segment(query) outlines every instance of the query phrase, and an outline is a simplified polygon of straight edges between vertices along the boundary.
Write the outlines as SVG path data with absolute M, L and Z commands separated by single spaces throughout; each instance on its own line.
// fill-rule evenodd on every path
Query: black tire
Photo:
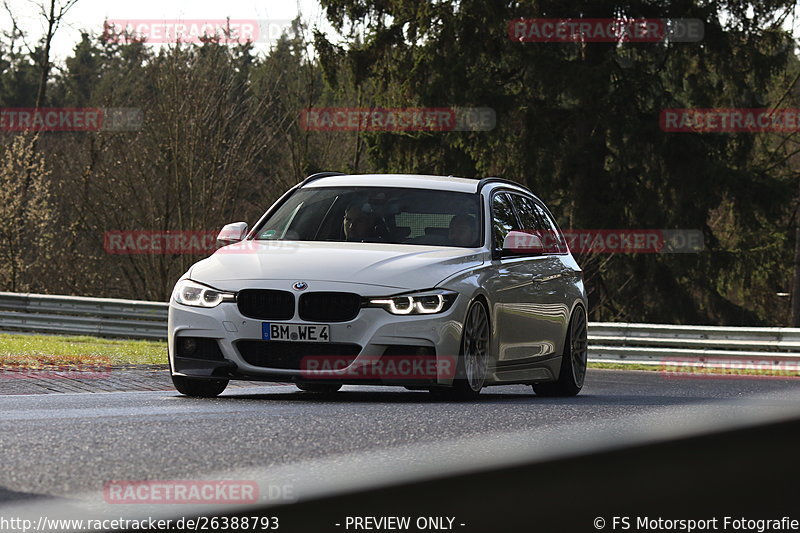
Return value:
M 295 384 L 299 389 L 306 392 L 319 393 L 334 393 L 340 390 L 342 386 L 341 384 L 310 383 L 301 382 Z
M 491 326 L 488 312 L 485 305 L 480 301 L 474 301 L 470 306 L 465 319 L 455 379 L 451 388 L 432 388 L 430 392 L 437 396 L 447 396 L 459 399 L 474 399 L 479 395 L 483 387 L 488 372 L 489 360 L 489 348 L 491 344 Z
M 587 319 L 584 309 L 579 307 L 571 318 L 565 343 L 558 380 L 553 382 L 533 384 L 532 387 L 535 393 L 540 396 L 561 397 L 575 396 L 581 391 L 585 378 L 587 363 L 587 349 L 588 345 L 587 334 Z
M 182 376 L 172 376 L 172 381 L 177 391 L 184 395 L 194 397 L 212 398 L 217 396 L 225 390 L 230 380 L 220 379 L 207 379 L 189 378 Z

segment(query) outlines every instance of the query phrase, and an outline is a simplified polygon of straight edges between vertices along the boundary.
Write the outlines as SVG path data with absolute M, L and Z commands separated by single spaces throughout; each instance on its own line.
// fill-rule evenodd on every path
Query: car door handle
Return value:
M 540 283 L 549 281 L 557 279 L 562 277 L 562 273 L 559 273 L 551 275 L 544 276 L 546 275 L 539 275 L 534 277 L 532 281 L 534 282 L 532 283 Z

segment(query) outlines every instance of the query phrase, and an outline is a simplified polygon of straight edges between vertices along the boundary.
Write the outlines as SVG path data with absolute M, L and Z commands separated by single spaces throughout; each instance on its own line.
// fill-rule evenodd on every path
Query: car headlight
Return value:
M 435 314 L 443 312 L 451 307 L 456 298 L 457 293 L 450 291 L 438 290 L 417 293 L 400 295 L 383 298 L 373 298 L 368 301 L 368 307 L 380 307 L 395 315 L 418 315 Z
M 185 305 L 199 307 L 212 308 L 226 301 L 235 301 L 235 297 L 234 293 L 220 291 L 200 284 L 187 279 L 178 282 L 173 291 L 172 297 L 175 302 Z

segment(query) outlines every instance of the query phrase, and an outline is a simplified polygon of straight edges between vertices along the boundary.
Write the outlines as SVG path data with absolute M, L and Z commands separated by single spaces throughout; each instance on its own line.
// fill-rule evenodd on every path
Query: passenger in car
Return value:
M 471 247 L 476 246 L 476 233 L 474 218 L 469 215 L 460 214 L 453 217 L 450 222 L 449 226 L 448 237 L 450 241 L 454 246 L 465 247 Z

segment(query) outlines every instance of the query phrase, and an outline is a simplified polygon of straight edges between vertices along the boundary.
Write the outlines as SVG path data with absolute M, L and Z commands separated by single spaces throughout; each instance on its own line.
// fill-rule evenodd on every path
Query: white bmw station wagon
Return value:
M 413 175 L 349 175 L 327 172 L 312 175 L 285 193 L 250 230 L 246 222 L 225 225 L 218 238 L 223 247 L 190 268 L 174 287 L 169 310 L 169 359 L 173 384 L 182 395 L 212 397 L 222 393 L 230 380 L 256 380 L 293 383 L 303 391 L 333 393 L 346 384 L 395 385 L 464 397 L 475 397 L 485 385 L 530 384 L 538 395 L 575 396 L 583 386 L 587 362 L 587 300 L 581 272 L 548 208 L 526 188 L 514 182 L 496 178 L 475 179 Z

